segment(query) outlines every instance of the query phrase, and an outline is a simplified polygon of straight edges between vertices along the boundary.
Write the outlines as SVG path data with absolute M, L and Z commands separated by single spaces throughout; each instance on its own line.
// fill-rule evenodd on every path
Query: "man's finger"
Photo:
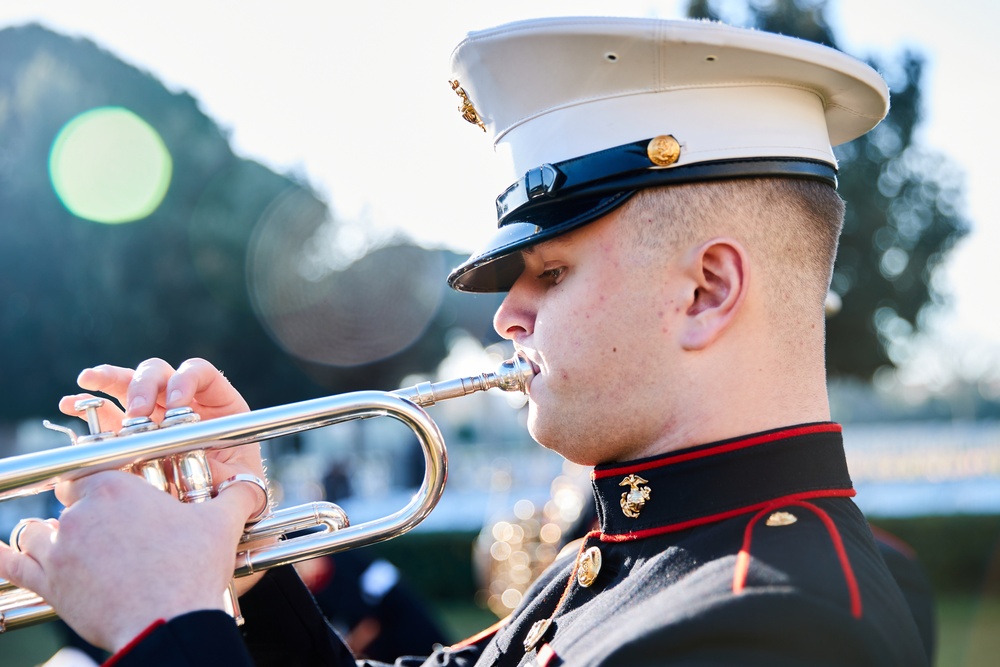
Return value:
M 36 561 L 44 561 L 52 547 L 54 537 L 58 528 L 58 520 L 52 519 L 27 518 L 22 520 L 16 524 L 10 535 L 10 548 L 17 552 L 31 556 Z
M 120 427 L 124 412 L 115 401 L 124 405 L 127 388 L 135 371 L 131 369 L 106 364 L 84 369 L 77 378 L 78 385 L 89 392 L 96 392 L 110 396 L 113 400 L 105 399 L 105 404 L 96 410 L 103 431 L 117 431 Z M 65 414 L 86 419 L 86 414 L 76 409 L 76 403 L 81 400 L 95 398 L 93 393 L 80 393 L 64 396 L 59 403 L 59 410 Z
M 84 390 L 104 393 L 120 398 L 124 396 L 134 373 L 133 369 L 115 366 L 107 364 L 103 364 L 95 367 L 85 369 L 78 374 L 77 383 Z
M 56 487 L 57 499 L 68 508 L 81 500 L 89 494 L 99 492 L 115 495 L 123 484 L 143 481 L 137 476 L 123 471 L 114 470 L 99 472 L 73 480 L 61 483 Z
M 270 502 L 266 482 L 260 477 L 251 474 L 241 473 L 222 481 L 218 486 L 217 495 L 211 502 L 245 524 L 249 521 L 259 519 L 270 510 Z
M 20 587 L 28 589 L 45 598 L 44 572 L 40 564 L 27 554 L 17 552 L 0 541 L 0 576 Z
M 195 358 L 183 362 L 169 381 L 167 392 L 167 406 L 171 408 L 197 404 L 203 408 L 210 408 L 201 416 L 210 418 L 218 415 L 214 413 L 227 414 L 247 411 L 249 408 L 242 397 L 216 367 L 204 359 Z
M 166 406 L 166 389 L 169 380 L 174 373 L 174 368 L 164 360 L 157 358 L 152 358 L 141 362 L 137 367 L 126 392 L 126 413 L 127 417 L 151 416 L 157 406 Z

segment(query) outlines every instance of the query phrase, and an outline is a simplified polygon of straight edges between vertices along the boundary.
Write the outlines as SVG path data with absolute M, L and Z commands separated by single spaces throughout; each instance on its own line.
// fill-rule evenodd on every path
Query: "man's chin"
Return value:
M 572 463 L 589 466 L 595 464 L 590 460 L 594 457 L 586 454 L 586 444 L 581 448 L 581 439 L 572 435 L 569 430 L 565 427 L 538 417 L 534 403 L 529 409 L 527 426 L 529 434 L 535 442 L 545 448 L 558 454 Z
M 541 446 L 556 451 L 553 435 L 546 427 L 546 422 L 539 414 L 539 407 L 533 398 L 530 398 L 528 404 L 527 429 L 530 436 Z

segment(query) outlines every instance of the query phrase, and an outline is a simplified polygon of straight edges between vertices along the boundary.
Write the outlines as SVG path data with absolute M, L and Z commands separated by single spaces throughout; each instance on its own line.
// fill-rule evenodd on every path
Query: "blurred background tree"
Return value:
M 886 78 L 891 90 L 891 112 L 873 132 L 835 149 L 840 166 L 839 192 L 847 202 L 847 211 L 831 288 L 841 303 L 840 310 L 827 321 L 827 364 L 829 375 L 870 379 L 881 366 L 893 366 L 901 361 L 895 345 L 919 330 L 929 309 L 942 304 L 946 296 L 936 288 L 934 277 L 949 251 L 969 228 L 961 213 L 964 176 L 945 156 L 921 144 L 917 138 L 923 116 L 921 88 L 925 61 L 922 54 L 908 50 L 894 59 L 868 61 Z M 708 18 L 784 34 L 840 48 L 826 17 L 827 0 L 749 0 L 745 3 L 691 0 L 687 14 L 693 18 Z
M 122 62 L 89 41 L 65 37 L 34 25 L 0 30 L 0 320 L 0 369 L 9 392 L 0 404 L 0 421 L 53 415 L 59 396 L 74 391 L 77 372 L 100 362 L 128 366 L 155 355 L 175 364 L 195 355 L 214 361 L 257 407 L 360 388 L 394 388 L 405 374 L 432 371 L 447 352 L 445 332 L 459 325 L 482 339 L 494 301 L 487 298 L 457 304 L 444 291 L 444 275 L 460 256 L 394 242 L 379 252 L 392 258 L 376 271 L 377 258 L 340 265 L 320 262 L 322 271 L 310 270 L 309 259 L 324 258 L 322 245 L 343 226 L 306 183 L 232 154 L 225 132 L 199 110 L 197 101 L 187 94 L 170 92 L 153 77 Z M 144 219 L 124 224 L 100 224 L 77 216 L 57 197 L 50 158 L 58 133 L 83 112 L 108 107 L 129 109 L 160 135 L 172 161 L 172 176 L 163 202 Z M 298 316 L 287 294 L 311 292 L 310 312 L 336 310 L 344 300 L 331 297 L 336 285 L 349 285 L 360 300 L 379 283 L 405 301 L 429 303 L 430 312 L 404 313 L 382 323 L 381 329 L 406 330 L 407 344 L 380 350 L 381 357 L 355 359 L 340 367 L 286 353 L 288 336 L 303 335 L 279 329 Z M 297 322 L 313 336 L 328 335 L 335 341 L 337 331 L 319 330 L 315 319 Z M 349 311 L 336 324 L 341 331 L 356 324 L 356 311 Z M 276 315 L 261 294 L 285 299 Z M 433 292 L 422 301 L 411 293 L 427 283 Z M 371 338 L 371 326 L 356 336 Z M 248 255 L 256 260 L 249 274 Z

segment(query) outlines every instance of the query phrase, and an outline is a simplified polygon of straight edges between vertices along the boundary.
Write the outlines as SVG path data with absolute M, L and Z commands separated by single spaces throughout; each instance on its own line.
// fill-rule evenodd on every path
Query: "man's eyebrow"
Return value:
M 539 243 L 521 249 L 521 252 L 526 255 L 530 255 L 534 254 L 539 246 L 543 246 L 551 248 L 562 248 L 571 244 L 571 240 L 563 237 L 555 237 L 557 238 L 548 239 Z

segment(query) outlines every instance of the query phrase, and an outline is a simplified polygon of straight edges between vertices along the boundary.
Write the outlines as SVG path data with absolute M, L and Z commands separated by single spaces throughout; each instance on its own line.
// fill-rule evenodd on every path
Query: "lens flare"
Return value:
M 429 326 L 442 304 L 447 267 L 443 254 L 404 244 L 390 245 L 366 250 L 360 242 L 346 242 L 339 223 L 330 218 L 327 209 L 304 190 L 288 191 L 267 210 L 254 230 L 247 256 L 247 286 L 255 313 L 274 341 L 295 357 L 317 364 L 346 367 L 372 363 L 402 351 L 414 343 Z
M 149 216 L 161 203 L 169 187 L 173 167 L 170 153 L 157 131 L 135 113 L 122 107 L 98 107 L 80 114 L 67 123 L 56 136 L 49 157 L 49 172 L 53 187 L 61 202 L 73 215 L 91 221 L 109 224 L 132 222 Z

